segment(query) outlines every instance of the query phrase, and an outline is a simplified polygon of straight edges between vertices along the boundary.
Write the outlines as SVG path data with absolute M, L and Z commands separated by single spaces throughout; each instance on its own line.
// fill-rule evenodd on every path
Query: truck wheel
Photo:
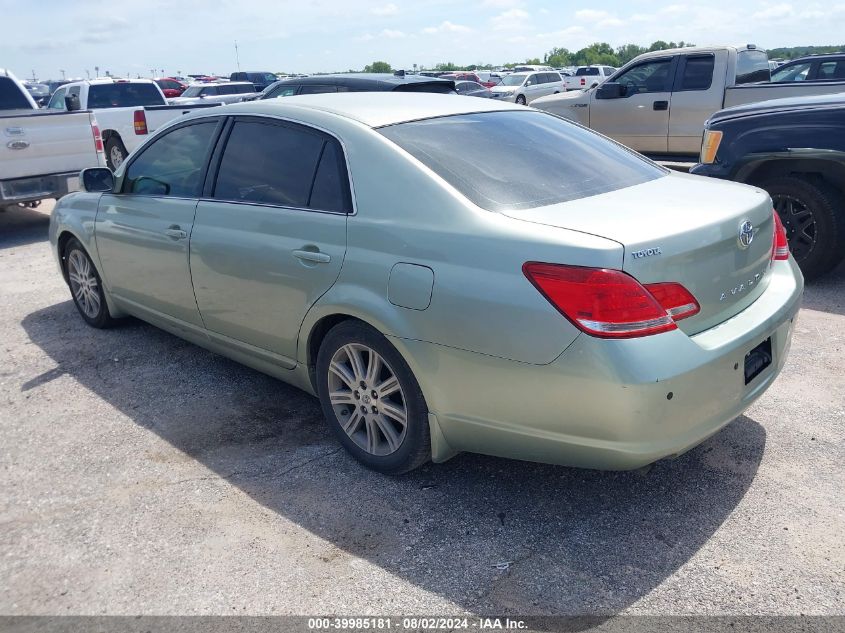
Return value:
M 123 162 L 128 154 L 128 153 L 119 136 L 112 136 L 105 142 L 105 149 L 107 165 L 114 172 Z
M 760 187 L 768 192 L 786 230 L 790 251 L 808 280 L 821 276 L 837 265 L 845 253 L 845 202 L 841 193 L 824 181 L 793 176 L 784 176 L 759 183 Z
M 522 105 L 526 105 L 526 99 L 524 95 L 518 95 L 516 99 L 516 103 Z

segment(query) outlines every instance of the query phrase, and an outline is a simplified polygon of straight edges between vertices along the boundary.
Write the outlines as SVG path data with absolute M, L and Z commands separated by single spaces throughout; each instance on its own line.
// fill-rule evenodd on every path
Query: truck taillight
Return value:
M 697 313 L 700 309 L 697 301 L 684 287 L 676 283 L 652 284 L 644 287 L 633 277 L 619 270 L 528 262 L 523 265 L 524 275 L 550 303 L 579 329 L 593 336 L 604 338 L 628 338 L 652 335 L 677 329 L 676 321 Z
M 585 84 L 586 86 L 586 80 L 583 76 L 580 80 L 580 85 L 584 86 Z
M 96 121 L 97 120 L 92 120 L 91 127 L 94 140 L 95 148 L 96 153 L 104 153 L 104 146 L 100 130 Z
M 773 210 L 774 224 L 774 232 L 772 254 L 772 259 L 776 261 L 781 260 L 788 260 L 789 256 L 789 248 L 788 241 L 785 229 L 776 210 Z
M 144 110 L 136 110 L 134 113 L 134 130 L 136 135 L 144 135 L 148 134 L 147 124 Z

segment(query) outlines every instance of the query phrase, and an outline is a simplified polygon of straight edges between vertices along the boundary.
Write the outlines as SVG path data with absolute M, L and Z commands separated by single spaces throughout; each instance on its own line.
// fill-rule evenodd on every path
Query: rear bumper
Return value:
M 73 191 L 79 191 L 79 171 L 67 172 L 0 181 L 0 204 L 9 204 L 35 201 L 49 198 L 59 198 Z
M 416 341 L 396 341 L 421 383 L 436 428 L 432 433 L 435 462 L 446 459 L 456 452 L 465 451 L 572 466 L 618 470 L 636 468 L 668 456 L 681 454 L 709 437 L 748 408 L 770 386 L 782 369 L 789 349 L 795 319 L 801 303 L 804 281 L 794 261 L 776 262 L 769 287 L 751 306 L 720 325 L 691 337 L 679 330 L 655 336 L 624 340 L 603 340 L 581 334 L 551 365 L 528 365 Z M 773 363 L 746 386 L 743 373 L 745 354 L 770 337 Z

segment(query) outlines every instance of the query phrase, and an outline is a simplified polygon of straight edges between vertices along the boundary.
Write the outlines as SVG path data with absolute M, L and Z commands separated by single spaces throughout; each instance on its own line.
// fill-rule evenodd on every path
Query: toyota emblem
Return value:
M 754 229 L 753 224 L 749 221 L 744 221 L 739 228 L 738 240 L 740 248 L 744 249 L 749 247 L 753 240 L 754 236 Z

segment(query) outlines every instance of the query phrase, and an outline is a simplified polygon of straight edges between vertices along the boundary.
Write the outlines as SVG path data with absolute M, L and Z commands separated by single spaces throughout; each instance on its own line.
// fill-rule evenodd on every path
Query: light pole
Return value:
M 95 66 L 95 78 L 99 77 L 99 66 Z
M 235 39 L 234 45 L 236 56 L 236 61 L 238 72 L 240 72 L 241 68 L 240 69 L 239 54 L 238 45 L 236 40 Z
M 63 81 L 65 78 L 65 70 L 61 69 L 60 70 L 62 76 Z
M 85 69 L 86 75 L 88 80 L 89 79 L 90 81 L 90 71 L 87 69 Z

